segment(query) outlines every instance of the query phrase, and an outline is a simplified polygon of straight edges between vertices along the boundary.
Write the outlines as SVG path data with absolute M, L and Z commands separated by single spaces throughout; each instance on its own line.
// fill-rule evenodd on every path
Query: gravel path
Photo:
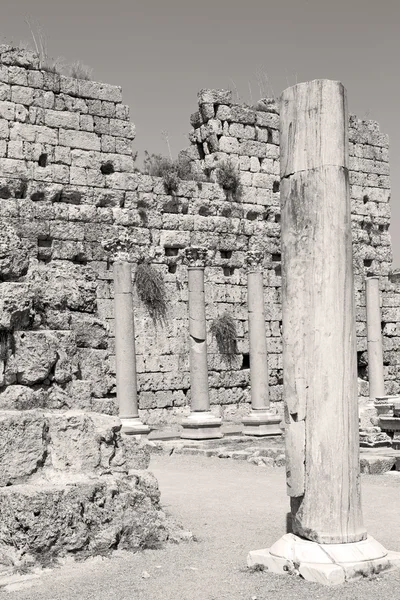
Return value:
M 288 499 L 285 492 L 285 469 L 260 468 L 245 462 L 193 456 L 152 456 L 151 469 L 158 478 L 162 492 L 162 503 L 186 528 L 192 530 L 199 541 L 170 545 L 162 550 L 146 551 L 140 554 L 117 553 L 112 559 L 97 558 L 64 566 L 42 576 L 32 588 L 13 592 L 11 596 L 22 600 L 34 598 L 38 600 L 226 600 L 278 600 L 297 599 L 377 600 L 400 597 L 400 571 L 336 588 L 328 588 L 315 584 L 311 584 L 292 576 L 283 577 L 261 572 L 249 572 L 246 568 L 246 557 L 249 550 L 268 547 L 285 532 Z M 369 532 L 389 549 L 400 551 L 400 473 L 363 477 L 363 497 L 365 521 Z M 0 598 L 10 598 L 10 594 L 2 591 Z

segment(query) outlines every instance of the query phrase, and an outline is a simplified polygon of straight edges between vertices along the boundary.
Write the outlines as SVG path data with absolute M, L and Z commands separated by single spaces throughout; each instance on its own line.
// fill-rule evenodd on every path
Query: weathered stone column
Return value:
M 369 385 L 369 393 L 370 401 L 374 402 L 377 397 L 385 396 L 384 379 L 381 322 L 379 283 L 379 276 L 366 277 L 366 301 L 367 323 L 367 339 L 368 361 Z
M 192 246 L 185 249 L 183 253 L 183 262 L 188 265 L 188 293 L 189 315 L 190 353 L 191 412 L 190 416 L 182 421 L 183 430 L 180 437 L 187 439 L 206 439 L 222 437 L 221 426 L 221 419 L 213 415 L 210 410 L 208 379 L 206 327 L 204 283 L 204 271 L 209 254 L 206 248 Z
M 250 358 L 251 408 L 250 414 L 243 419 L 243 434 L 248 435 L 262 436 L 275 435 L 281 435 L 282 431 L 279 425 L 281 420 L 275 408 L 271 409 L 269 394 L 269 379 L 267 345 L 265 326 L 263 274 L 263 263 L 264 253 L 261 247 L 249 251 L 246 256 L 247 272 L 247 288 Z
M 117 397 L 119 408 L 119 415 L 122 425 L 122 432 L 126 434 L 141 435 L 149 433 L 150 429 L 147 425 L 143 424 L 139 417 L 138 407 L 136 361 L 133 301 L 132 266 L 130 259 L 130 252 L 134 245 L 134 241 L 126 237 L 121 236 L 103 245 L 110 253 L 110 257 L 113 262 L 115 319 L 115 344 L 116 366 Z
M 365 447 L 372 448 L 391 445 L 392 441 L 388 434 L 384 433 L 379 426 L 379 420 L 375 405 L 375 401 L 379 402 L 385 397 L 384 384 L 383 357 L 381 325 L 380 297 L 379 290 L 379 277 L 375 276 L 365 278 L 367 321 L 367 339 L 368 361 L 369 383 L 369 401 L 361 400 L 359 408 L 360 436 L 360 447 Z
M 284 391 L 286 432 L 287 488 L 291 501 L 292 533 L 285 535 L 269 549 L 249 553 L 248 565 L 262 562 L 271 571 L 297 573 L 310 580 L 334 585 L 378 569 L 386 570 L 400 562 L 400 554 L 391 555 L 365 531 L 361 512 L 354 288 L 353 281 L 351 219 L 348 173 L 348 118 L 346 93 L 341 83 L 327 80 L 315 80 L 288 88 L 282 94 L 280 116 L 282 281 Z

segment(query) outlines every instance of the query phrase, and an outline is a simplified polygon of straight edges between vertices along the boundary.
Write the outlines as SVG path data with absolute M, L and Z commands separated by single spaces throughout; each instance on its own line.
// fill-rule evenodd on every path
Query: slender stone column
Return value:
M 105 249 L 109 251 L 113 262 L 115 321 L 115 343 L 116 365 L 117 396 L 119 408 L 119 415 L 122 425 L 122 432 L 127 434 L 140 435 L 149 433 L 150 429 L 147 425 L 143 424 L 139 417 L 138 409 L 136 361 L 133 300 L 132 267 L 130 260 L 130 251 L 134 245 L 134 241 L 122 236 L 104 244 Z
M 287 490 L 291 500 L 292 533 L 285 535 L 269 549 L 249 553 L 248 565 L 262 562 L 271 571 L 297 573 L 310 580 L 330 584 L 340 583 L 378 569 L 391 569 L 400 559 L 400 552 L 394 557 L 366 533 L 362 518 L 360 487 L 355 314 L 352 257 L 351 215 L 348 175 L 348 118 L 346 92 L 341 83 L 327 80 L 315 80 L 288 88 L 282 94 L 280 116 L 282 281 L 284 391 L 286 431 Z
M 380 304 L 379 285 L 379 277 L 375 276 L 365 278 L 366 294 L 367 328 L 368 369 L 369 375 L 369 401 L 362 400 L 359 405 L 360 441 L 360 447 L 373 448 L 387 446 L 391 446 L 392 441 L 389 435 L 381 430 L 379 423 L 375 401 L 379 402 L 385 397 L 384 384 L 383 359 Z
M 208 379 L 206 327 L 204 284 L 204 270 L 209 254 L 206 248 L 192 246 L 185 249 L 183 255 L 183 262 L 188 265 L 188 286 L 190 353 L 191 412 L 190 416 L 182 421 L 183 430 L 180 436 L 185 439 L 206 439 L 222 437 L 221 426 L 221 419 L 213 415 L 210 410 Z
M 366 277 L 366 300 L 367 322 L 367 338 L 368 360 L 369 386 L 369 393 L 370 401 L 374 402 L 377 397 L 385 396 L 384 381 L 382 340 L 381 327 L 380 295 L 379 292 L 379 276 Z
M 282 431 L 279 425 L 281 420 L 275 408 L 271 409 L 269 394 L 269 380 L 267 346 L 265 326 L 264 301 L 263 272 L 262 266 L 264 253 L 261 247 L 249 251 L 246 256 L 246 263 L 248 268 L 247 281 L 248 313 L 250 357 L 251 409 L 250 414 L 243 419 L 243 434 L 248 435 L 262 436 L 275 435 L 281 435 Z

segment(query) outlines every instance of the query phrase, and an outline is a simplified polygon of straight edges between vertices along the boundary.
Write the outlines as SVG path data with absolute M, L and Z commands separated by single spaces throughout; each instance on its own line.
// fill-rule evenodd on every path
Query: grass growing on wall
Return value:
M 192 170 L 192 166 L 190 161 L 176 160 L 157 154 L 151 154 L 145 150 L 145 156 L 143 166 L 143 173 L 150 176 L 162 177 L 166 193 L 173 194 L 177 192 L 181 180 L 197 181 L 208 180 L 205 175 Z
M 135 278 L 135 284 L 139 298 L 146 307 L 154 323 L 164 324 L 166 320 L 167 308 L 165 283 L 162 274 L 147 261 L 142 261 L 137 266 Z
M 233 200 L 238 201 L 241 199 L 242 191 L 242 186 L 240 180 L 240 173 L 239 171 L 232 162 L 227 160 L 220 163 L 216 170 L 216 179 L 218 184 L 224 189 L 227 194 L 230 194 Z
M 220 353 L 228 358 L 228 360 L 233 358 L 233 356 L 237 354 L 237 333 L 234 319 L 228 313 L 224 313 L 222 316 L 214 320 L 210 329 L 211 333 L 215 339 Z

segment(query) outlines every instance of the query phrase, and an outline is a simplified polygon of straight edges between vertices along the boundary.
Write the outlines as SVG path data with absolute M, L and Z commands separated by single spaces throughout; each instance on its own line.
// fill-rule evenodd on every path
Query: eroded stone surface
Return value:
M 64 383 L 70 381 L 78 369 L 76 351 L 77 350 L 74 335 L 70 332 L 48 331 L 15 331 L 13 337 L 15 346 L 14 351 L 8 359 L 5 371 L 5 377 L 6 383 L 18 383 L 24 385 L 32 385 L 42 382 L 51 383 L 49 382 Z
M 26 412 L 11 411 L 0 413 L 0 425 L 1 429 L 0 444 L 0 486 L 6 486 L 19 481 L 23 481 L 43 466 L 47 455 L 47 423 L 39 412 L 32 411 Z
M 28 285 L 24 283 L 14 282 L 4 282 L 0 284 L 0 329 L 9 330 L 16 328 L 26 328 L 30 323 L 32 315 L 32 299 L 33 295 Z
M 95 272 L 88 266 L 80 265 L 76 265 L 70 262 L 60 260 L 52 262 L 47 265 L 37 265 L 35 270 L 31 273 L 29 279 L 37 299 L 37 304 L 42 306 L 43 308 L 50 307 L 54 309 L 68 309 L 85 312 L 92 313 L 96 310 L 96 289 L 97 285 Z
M 16 233 L 13 227 L 2 221 L 0 228 L 0 281 L 13 280 L 25 275 L 28 269 L 29 263 L 28 253 L 26 247 Z
M 86 552 L 96 554 L 118 548 L 130 550 L 157 546 L 168 539 L 168 523 L 158 504 L 158 488 L 155 481 L 152 488 L 149 484 L 149 473 L 140 473 L 124 479 L 109 476 L 93 480 L 79 481 L 74 484 L 44 484 L 40 487 L 26 484 L 0 489 L 0 509 L 2 516 L 0 527 L 0 562 L 2 553 L 9 560 L 14 556 L 28 553 L 40 562 L 55 556 L 64 556 L 69 553 Z

